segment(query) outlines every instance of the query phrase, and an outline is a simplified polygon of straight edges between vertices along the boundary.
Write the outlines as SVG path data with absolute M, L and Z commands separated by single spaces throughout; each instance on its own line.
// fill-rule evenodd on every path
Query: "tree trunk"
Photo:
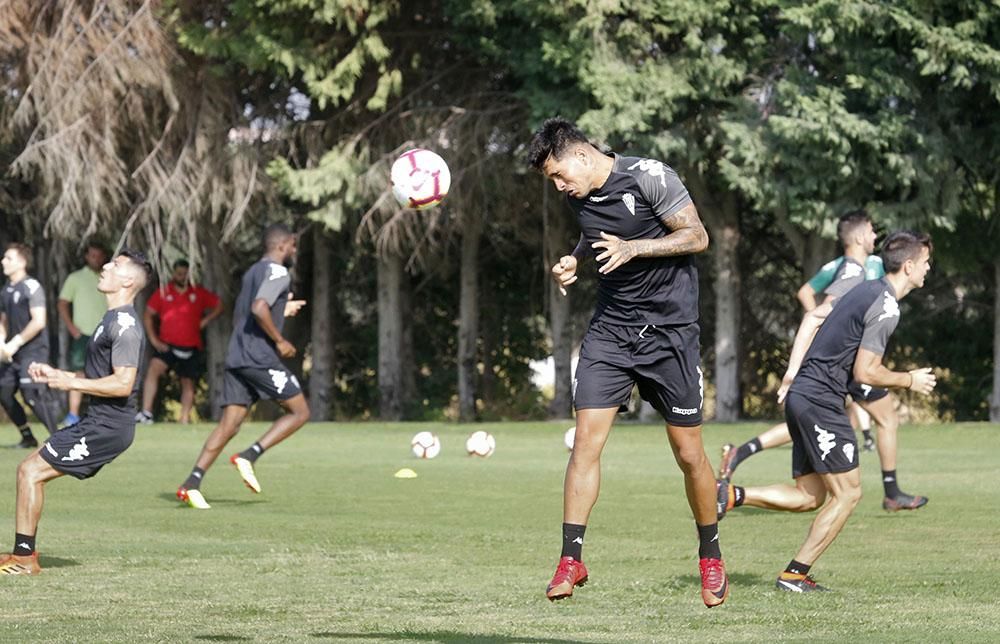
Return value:
M 990 422 L 1000 423 L 1000 258 L 996 258 L 994 262 L 995 276 L 995 284 L 993 338 L 993 385 L 990 406 Z
M 459 420 L 463 422 L 471 422 L 477 418 L 476 400 L 478 371 L 477 370 L 477 352 L 479 309 L 478 273 L 479 263 L 479 250 L 482 233 L 482 221 L 478 215 L 469 215 L 463 231 L 461 251 L 459 324 L 458 329 L 458 354 L 457 358 L 458 376 Z
M 733 422 L 739 419 L 741 408 L 739 357 L 739 341 L 741 310 L 741 281 L 737 252 L 740 235 L 737 218 L 729 216 L 736 209 L 727 207 L 725 221 L 715 230 L 713 255 L 715 274 L 714 279 L 716 324 L 715 343 L 716 421 Z
M 413 330 L 414 326 L 410 324 L 401 324 L 400 370 L 401 374 L 400 413 L 402 418 L 407 418 L 410 411 L 420 408 L 420 401 L 416 375 Z M 411 320 L 413 316 L 413 294 L 411 276 L 404 270 L 401 275 L 400 300 L 400 320 Z
M 331 297 L 331 262 L 330 241 L 323 226 L 315 224 L 313 234 L 313 264 L 311 305 L 311 366 L 309 378 L 309 401 L 312 421 L 328 421 L 331 406 L 333 367 L 333 333 Z
M 212 420 L 218 421 L 221 416 L 221 399 L 223 392 L 224 368 L 229 339 L 232 331 L 232 312 L 235 296 L 230 273 L 229 259 L 230 254 L 223 249 L 210 249 L 202 254 L 203 266 L 204 286 L 218 295 L 223 303 L 223 313 L 205 328 L 206 351 L 206 378 L 209 388 L 209 414 Z
M 379 412 L 381 420 L 399 420 L 402 416 L 402 330 L 401 289 L 403 273 L 403 259 L 395 254 L 378 258 L 377 273 L 378 303 L 378 381 L 380 397 Z
M 561 213 L 550 213 L 548 180 L 543 188 L 543 214 L 545 245 L 544 261 L 545 281 L 547 286 L 551 347 L 554 364 L 554 391 L 553 398 L 548 408 L 549 418 L 570 418 L 572 414 L 572 351 L 574 342 L 571 311 L 571 298 L 572 289 L 567 290 L 567 295 L 562 295 L 556 282 L 551 278 L 550 271 L 552 266 L 556 264 L 561 256 L 568 254 L 572 251 L 573 240 L 568 239 L 569 235 L 566 216 Z

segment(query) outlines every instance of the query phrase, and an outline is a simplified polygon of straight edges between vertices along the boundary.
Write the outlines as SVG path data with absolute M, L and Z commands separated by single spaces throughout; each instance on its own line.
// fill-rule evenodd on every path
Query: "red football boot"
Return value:
M 588 572 L 584 564 L 569 556 L 565 556 L 560 559 L 555 573 L 547 588 L 546 597 L 551 601 L 557 600 L 572 596 L 574 587 L 585 585 L 588 580 Z
M 699 563 L 702 587 L 702 599 L 706 606 L 710 608 L 720 605 L 725 601 L 729 593 L 729 584 L 723 561 L 715 558 L 701 558 Z

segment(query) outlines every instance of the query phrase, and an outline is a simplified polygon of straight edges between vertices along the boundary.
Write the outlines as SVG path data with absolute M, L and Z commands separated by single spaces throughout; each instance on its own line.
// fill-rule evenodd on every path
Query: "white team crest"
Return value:
M 632 215 L 635 216 L 635 197 L 629 193 L 625 193 L 622 198 L 624 203 Z
M 269 264 L 270 270 L 270 274 L 268 280 L 270 281 L 284 277 L 288 275 L 288 269 L 284 266 L 274 263 Z
M 849 463 L 853 463 L 854 454 L 855 448 L 853 443 L 847 443 L 843 445 L 842 451 L 847 458 Z
M 817 435 L 817 445 L 823 452 L 821 456 L 821 460 L 825 461 L 825 458 L 832 449 L 836 446 L 834 434 L 814 424 L 814 430 Z
M 641 159 L 631 166 L 628 167 L 629 170 L 635 169 L 636 167 L 653 177 L 658 177 L 662 186 L 666 187 L 665 174 L 665 170 L 663 164 L 659 161 L 651 159 Z
M 104 331 L 104 327 L 102 323 L 97 329 L 93 337 L 93 340 L 96 341 Z
M 852 263 L 845 263 L 844 270 L 840 280 L 853 278 L 859 276 L 863 273 L 864 269 L 859 265 Z
M 72 447 L 68 455 L 60 459 L 63 461 L 74 461 L 83 460 L 83 458 L 90 455 L 89 451 L 86 444 L 86 437 L 82 437 L 79 442 Z
M 272 382 L 278 394 L 283 393 L 283 390 L 288 382 L 288 374 L 282 370 L 269 369 L 268 372 L 271 376 Z
M 117 312 L 117 323 L 119 327 L 119 337 L 129 328 L 137 326 L 135 318 L 126 312 Z
M 878 322 L 891 317 L 899 317 L 900 313 L 898 302 L 889 292 L 883 292 L 883 313 L 878 317 Z
M 14 304 L 18 304 L 20 299 L 20 291 L 14 291 L 13 298 L 13 302 Z

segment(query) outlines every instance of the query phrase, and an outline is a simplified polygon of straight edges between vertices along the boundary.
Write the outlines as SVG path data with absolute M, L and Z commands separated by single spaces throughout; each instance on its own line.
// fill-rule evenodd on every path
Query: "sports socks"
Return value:
M 189 476 L 182 485 L 185 489 L 199 489 L 205 470 L 199 467 L 195 467 Z
M 586 529 L 586 525 L 563 523 L 562 528 L 563 538 L 562 557 L 570 556 L 577 561 L 582 561 L 582 548 Z
M 763 448 L 759 439 L 755 437 L 751 440 L 738 447 L 735 455 L 730 466 L 733 470 L 738 466 L 740 462 L 762 450 Z
M 15 544 L 12 552 L 14 555 L 23 556 L 31 556 L 35 551 L 35 536 L 16 533 L 15 536 Z
M 18 428 L 23 440 L 30 440 L 35 439 L 29 425 L 26 424 Z
M 696 525 L 699 537 L 699 558 L 707 558 L 722 559 L 719 541 L 718 522 L 707 525 Z
M 801 563 L 793 559 L 782 574 L 785 575 L 785 574 L 797 576 L 807 576 L 812 565 Z
M 740 486 L 731 486 L 734 497 L 734 507 L 739 507 L 743 505 L 745 500 L 745 488 Z
M 900 494 L 895 470 L 889 471 L 883 471 L 882 472 L 885 496 L 889 498 L 894 498 Z
M 862 430 L 864 441 L 867 441 L 866 442 L 875 440 L 874 439 L 870 429 L 864 429 Z
M 239 457 L 243 458 L 253 463 L 264 453 L 265 449 L 257 442 L 256 442 L 245 450 L 239 453 Z

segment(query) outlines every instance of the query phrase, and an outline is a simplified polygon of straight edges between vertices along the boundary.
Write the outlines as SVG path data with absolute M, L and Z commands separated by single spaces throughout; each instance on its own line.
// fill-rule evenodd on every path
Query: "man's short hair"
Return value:
M 290 238 L 294 237 L 294 234 L 289 227 L 284 224 L 278 223 L 268 225 L 264 232 L 262 240 L 265 251 L 273 250 L 280 244 Z
M 151 264 L 144 254 L 139 251 L 126 248 L 123 248 L 117 255 L 123 256 L 129 259 L 132 264 L 139 269 L 138 274 L 140 283 L 137 290 L 142 290 L 151 280 L 153 273 L 153 269 Z
M 540 171 L 550 156 L 556 159 L 561 158 L 569 148 L 576 144 L 589 144 L 589 140 L 577 127 L 572 121 L 559 117 L 554 117 L 546 120 L 535 132 L 530 143 L 527 157 L 530 166 Z
M 15 250 L 22 258 L 25 261 L 26 267 L 30 267 L 33 257 L 33 253 L 30 247 L 25 244 L 18 242 L 13 242 L 6 245 L 6 250 Z
M 841 216 L 838 222 L 837 230 L 838 238 L 842 245 L 846 247 L 851 237 L 857 230 L 861 226 L 872 221 L 870 217 L 866 211 L 862 209 L 849 212 Z
M 84 255 L 92 249 L 95 249 L 101 251 L 105 257 L 110 257 L 110 253 L 107 247 L 103 244 L 99 242 L 95 241 L 89 241 L 86 245 L 84 249 Z
M 178 268 L 182 268 L 189 269 L 190 265 L 189 261 L 185 259 L 179 259 L 174 262 L 172 267 L 175 271 Z
M 929 253 L 933 250 L 933 246 L 930 234 L 905 230 L 894 232 L 889 235 L 883 244 L 881 255 L 886 273 L 897 273 L 906 261 L 918 259 L 922 249 L 927 248 Z

